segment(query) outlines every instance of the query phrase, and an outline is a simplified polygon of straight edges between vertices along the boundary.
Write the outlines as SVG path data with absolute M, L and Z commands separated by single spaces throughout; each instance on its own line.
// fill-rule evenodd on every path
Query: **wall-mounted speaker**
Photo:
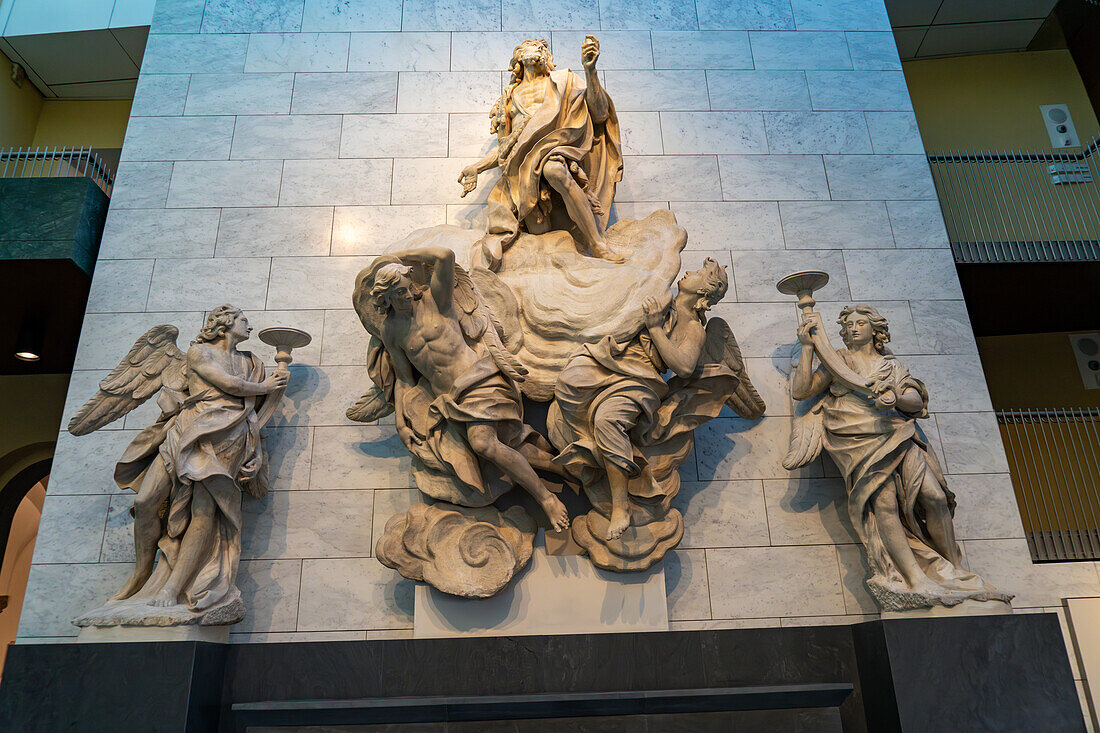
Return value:
M 1070 334 L 1069 337 L 1084 385 L 1085 389 L 1100 389 L 1100 331 L 1090 333 L 1082 333 Z
M 1068 106 L 1064 104 L 1054 104 L 1052 105 L 1040 105 L 1041 114 L 1048 131 L 1053 148 L 1060 148 L 1079 147 L 1081 143 L 1069 112 Z

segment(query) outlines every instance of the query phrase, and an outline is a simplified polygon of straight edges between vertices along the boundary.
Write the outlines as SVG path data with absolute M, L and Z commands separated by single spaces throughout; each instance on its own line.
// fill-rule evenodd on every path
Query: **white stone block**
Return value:
M 613 204 L 609 220 L 611 225 L 626 219 L 640 220 L 645 218 L 650 214 L 658 210 L 666 210 L 670 207 L 667 202 L 623 202 Z
M 999 473 L 1008 473 L 1009 469 L 996 419 L 992 412 L 962 413 L 940 413 L 934 415 L 943 443 L 943 469 L 950 474 Z
M 729 200 L 827 200 L 829 196 L 829 186 L 821 156 L 811 155 L 774 155 L 739 155 L 719 156 L 718 161 L 721 172 L 723 198 Z
M 824 157 L 832 199 L 838 200 L 927 199 L 935 199 L 935 192 L 925 155 L 828 155 Z
M 885 70 L 898 70 L 902 69 L 897 45 L 893 33 L 889 30 L 881 31 L 848 31 L 846 35 L 854 69 Z
M 675 202 L 671 207 L 679 224 L 688 231 L 687 250 L 702 249 L 759 250 L 764 249 L 782 249 L 784 243 L 778 204 L 774 202 Z
M 411 458 L 392 427 L 360 426 L 352 427 L 332 426 L 316 428 L 311 483 L 313 489 L 412 488 L 414 483 L 410 468 Z
M 81 496 L 66 496 L 51 493 L 45 500 L 34 546 L 34 563 L 98 563 L 108 509 L 109 497 L 105 495 Z
M 913 112 L 866 112 L 865 116 L 875 154 L 923 154 L 925 150 Z
M 795 70 L 816 69 L 843 70 L 853 68 L 845 33 L 839 32 L 787 31 L 755 31 L 750 34 L 753 64 L 755 69 L 776 69 Z
M 287 310 L 308 309 L 331 309 L 348 307 L 356 276 L 359 271 L 370 264 L 371 257 L 286 257 L 275 259 L 272 263 L 268 296 L 273 307 Z
M 355 312 L 350 310 L 329 310 L 325 312 L 323 346 L 321 357 L 321 363 L 327 366 L 357 366 L 365 368 L 367 351 L 370 336 L 363 326 Z
M 71 373 L 68 386 L 60 424 L 63 432 L 73 414 L 90 398 L 95 395 L 100 381 L 107 376 L 109 369 L 97 369 L 95 370 L 76 370 Z M 122 421 L 118 420 L 103 427 L 99 430 L 122 430 Z
M 283 163 L 282 185 L 279 197 L 279 206 L 349 206 L 382 204 L 390 201 L 391 161 L 387 159 L 344 159 L 340 160 L 288 160 Z
M 138 79 L 130 112 L 130 117 L 182 115 L 190 79 L 187 74 L 155 74 L 142 72 Z
M 271 490 L 308 490 L 313 446 L 313 429 L 306 427 L 266 427 L 262 434 L 268 462 Z M 292 367 L 292 380 L 296 378 L 299 370 Z
M 499 169 L 493 169 L 479 176 L 477 189 L 462 199 L 462 188 L 457 179 L 461 171 L 466 165 L 476 162 L 475 158 L 399 158 L 394 160 L 394 166 L 391 204 L 454 204 L 483 205 L 499 177 Z M 401 239 L 408 232 L 394 232 L 395 239 Z
M 137 312 L 144 311 L 153 269 L 153 259 L 139 260 L 105 260 L 97 264 L 85 309 L 87 313 L 128 312 Z
M 701 549 L 679 549 L 668 553 L 663 561 L 668 609 L 670 622 L 678 621 L 710 619 L 710 594 L 705 561 L 705 551 Z
M 290 112 L 294 75 L 277 73 L 271 74 L 216 73 L 212 74 L 192 74 L 185 110 L 186 115 L 240 115 L 285 114 Z
M 841 575 L 846 613 L 859 613 L 878 614 L 880 608 L 866 586 L 866 580 L 871 574 L 864 549 L 861 544 L 842 544 L 836 546 Z
M 141 66 L 141 75 L 150 74 L 230 73 L 244 71 L 248 40 L 248 34 L 208 34 L 186 33 L 165 35 L 153 33 L 148 38 Z
M 150 32 L 154 34 L 177 33 L 199 33 L 206 0 L 177 0 L 171 4 L 165 3 L 154 7 Z
M 144 257 L 213 257 L 214 245 L 218 230 L 219 211 L 212 209 L 120 209 L 112 205 L 108 213 L 100 246 L 99 261 Z
M 1016 594 L 1012 604 L 1015 609 L 1058 606 L 1063 598 L 1100 596 L 1100 580 L 1095 562 L 1032 563 L 1025 539 L 996 539 L 991 540 L 967 540 L 962 543 L 971 569 L 981 575 L 986 582 L 1002 590 Z
M 896 244 L 898 248 L 945 248 L 950 246 L 938 200 L 925 201 L 891 201 L 887 202 Z
M 845 266 L 853 295 L 863 299 L 905 298 L 910 299 L 961 299 L 961 290 L 955 270 L 953 258 L 949 250 L 901 250 L 859 251 L 853 250 L 844 252 Z
M 550 33 L 546 30 L 513 30 L 505 32 L 456 32 L 451 34 L 451 51 L 450 70 L 454 72 L 471 71 L 498 71 L 509 68 L 514 48 L 526 40 L 532 38 L 539 38 L 550 42 Z
M 797 341 L 795 334 L 798 323 L 798 312 L 793 303 L 737 303 L 721 302 L 712 309 L 711 314 L 725 319 L 734 331 L 744 356 L 751 357 L 789 359 L 790 350 Z
M 789 448 L 790 418 L 766 416 L 753 422 L 739 418 L 716 418 L 695 430 L 695 449 L 700 481 L 731 481 L 750 479 L 786 478 L 792 475 L 780 465 Z M 795 475 L 820 475 L 817 467 L 810 466 Z
M 879 0 L 791 0 L 796 26 L 799 30 L 864 30 L 889 31 L 891 27 L 884 3 Z
M 585 30 L 590 31 L 599 27 L 599 17 L 598 0 L 562 0 L 552 3 L 548 3 L 537 0 L 503 0 L 503 29 L 507 31 L 531 26 L 556 29 Z
M 721 201 L 722 190 L 718 163 L 714 156 L 665 156 L 627 156 L 624 160 L 624 179 L 618 186 L 616 198 L 624 202 L 643 201 Z
M 335 72 L 348 70 L 350 33 L 272 33 L 268 34 L 254 34 L 250 36 L 245 66 L 245 72 Z
M 344 115 L 339 154 L 340 158 L 382 158 L 407 156 L 410 152 L 410 141 L 417 141 L 415 151 L 419 157 L 446 157 L 448 153 L 448 114 L 377 114 L 373 115 Z
M 402 0 L 373 0 L 363 3 L 350 3 L 345 0 L 305 0 L 305 4 L 302 22 L 302 31 L 400 31 L 402 11 Z
M 552 34 L 551 43 L 556 65 L 561 68 L 570 68 L 583 78 L 584 74 L 581 58 L 581 49 L 585 36 L 595 32 L 600 42 L 600 56 L 596 65 L 601 71 L 627 69 L 650 69 L 654 68 L 651 35 L 648 31 L 598 30 L 599 26 L 596 22 L 578 31 L 561 31 L 555 30 Z M 614 89 L 607 88 L 608 92 L 617 103 Z
M 402 72 L 399 76 L 397 111 L 408 113 L 428 112 L 441 113 L 466 112 L 482 112 L 487 115 L 501 93 L 499 72 L 484 71 L 480 72 Z
M 805 73 L 801 71 L 716 71 L 708 70 L 706 74 L 711 109 L 719 110 L 811 110 L 811 103 Z
M 245 500 L 243 507 L 242 559 L 269 559 L 363 557 L 372 554 L 371 524 L 373 512 L 373 491 L 365 490 L 344 491 L 271 491 L 261 500 Z
M 206 34 L 233 33 L 287 33 L 301 31 L 304 0 L 249 0 L 245 2 L 238 0 L 207 0 L 202 23 L 202 32 Z
M 301 370 L 295 377 L 296 382 L 288 392 L 288 396 L 293 397 L 293 404 L 285 403 L 272 421 L 272 425 L 353 426 L 358 424 L 346 418 L 345 411 L 361 396 L 373 387 L 365 366 L 328 366 Z
M 154 311 L 209 310 L 228 302 L 245 310 L 263 310 L 266 302 L 268 273 L 271 261 L 267 258 L 220 258 L 216 259 L 167 259 L 156 261 L 149 296 L 148 309 Z
M 654 69 L 754 69 L 752 52 L 749 45 L 749 34 L 744 31 L 653 31 L 652 36 Z
M 472 113 L 448 114 L 447 154 L 458 157 L 472 157 L 481 158 L 497 145 L 496 136 L 489 132 L 489 120 L 487 114 Z M 620 128 L 625 124 L 620 117 Z M 657 139 L 658 145 L 660 140 L 658 127 Z M 621 129 L 621 134 L 625 137 L 627 133 Z M 430 144 L 437 144 L 437 140 L 432 140 Z
M 603 84 L 613 100 L 617 111 L 709 110 L 710 106 L 706 83 L 705 72 L 701 70 L 665 70 L 657 71 L 639 70 L 635 71 L 619 70 L 608 70 L 603 73 Z
M 674 152 L 665 150 L 662 141 L 662 128 L 659 112 L 625 112 L 619 118 L 622 152 L 626 155 L 660 155 L 666 152 Z
M 295 75 L 295 85 L 291 109 L 292 114 L 345 114 L 395 112 L 396 106 L 398 78 L 396 73 L 365 72 L 361 73 L 300 73 Z
M 789 0 L 754 0 L 754 2 L 731 2 L 727 0 L 696 0 L 699 25 L 700 29 L 794 30 L 794 20 Z
M 786 304 L 795 312 L 795 298 L 778 292 L 775 284 L 787 274 L 803 270 L 823 270 L 830 274 L 830 283 L 820 290 L 820 301 L 833 300 L 845 300 L 851 296 L 845 274 L 844 262 L 841 250 L 787 250 L 782 252 L 770 252 L 764 257 L 757 252 L 741 251 L 733 253 L 733 278 L 736 282 L 740 300 L 753 303 L 778 302 Z M 794 338 L 793 332 L 789 335 Z
M 821 249 L 836 248 L 851 249 L 894 248 L 894 243 L 888 214 L 884 202 L 861 201 L 845 202 L 832 201 L 822 202 L 800 202 L 786 201 L 779 204 L 783 225 L 783 231 L 787 249 Z
M 977 354 L 977 349 L 965 302 L 960 300 L 915 300 L 910 302 L 917 339 L 921 350 L 926 353 L 953 354 Z
M 858 543 L 859 539 L 848 515 L 846 490 L 844 480 L 839 478 L 813 478 L 792 476 L 786 479 L 765 480 L 762 485 L 767 508 L 767 522 L 772 545 L 793 545 Z
M 947 485 L 956 496 L 957 506 L 954 522 L 957 537 L 963 540 L 1021 538 L 1025 536 L 1021 521 L 1021 517 L 1010 475 L 1006 474 L 971 474 L 946 477 Z
M 303 561 L 301 594 L 297 627 L 299 631 L 320 631 L 366 629 L 411 628 L 413 619 L 413 582 L 405 579 L 373 558 L 307 559 Z
M 121 162 L 118 167 L 114 186 L 112 190 L 110 210 L 122 209 L 163 208 L 167 197 L 174 164 L 166 162 L 145 163 L 131 162 Z
M 497 0 L 405 0 L 403 7 L 402 31 L 476 31 L 499 30 L 501 26 L 501 3 Z
M 282 168 L 282 161 L 219 161 L 201 162 L 194 161 L 174 163 L 167 203 L 168 208 L 275 206 L 278 200 Z
M 139 117 L 130 119 L 121 156 L 123 160 L 148 161 L 206 160 L 227 160 L 233 138 L 234 118 L 230 116 L 209 117 Z
M 871 153 L 871 145 L 866 122 L 862 114 L 857 112 L 812 112 L 793 111 L 789 112 L 768 112 L 764 114 L 769 152 L 776 153 L 811 153 L 826 154 L 849 153 Z
M 814 615 L 839 615 L 845 611 L 835 547 L 830 546 L 794 546 L 786 547 L 711 549 L 706 551 L 713 618 L 781 617 Z
M 947 410 L 962 412 L 984 412 L 992 409 L 980 361 L 972 356 L 938 355 L 907 356 L 905 362 L 914 376 L 924 382 L 930 393 L 929 410 L 936 412 Z
M 239 566 L 237 583 L 247 608 L 246 618 L 231 627 L 232 632 L 241 634 L 259 630 L 265 633 L 292 631 L 296 628 L 302 561 L 297 559 L 282 560 L 242 560 Z
M 84 370 L 103 369 L 113 369 L 122 359 L 136 340 L 149 329 L 156 325 L 168 324 L 176 326 L 180 331 L 179 342 L 186 345 L 200 329 L 203 321 L 203 309 L 213 306 L 206 304 L 189 312 L 164 312 L 109 314 L 86 314 L 75 360 L 75 368 Z M 180 289 L 178 281 L 170 286 L 176 290 Z
M 451 34 L 431 32 L 406 32 L 402 33 L 357 33 L 352 35 L 347 68 L 351 71 L 384 72 L 419 71 L 448 71 L 450 67 L 450 52 Z
M 841 71 L 811 71 L 806 72 L 814 110 L 863 110 L 876 111 L 911 110 L 912 106 L 904 76 L 901 71 L 873 71 L 863 70 Z
M 754 480 L 685 482 L 672 504 L 684 515 L 684 535 L 680 546 L 684 548 L 703 548 L 729 546 L 769 546 L 768 522 L 761 482 Z
M 768 145 L 762 115 L 757 112 L 669 112 L 660 112 L 664 152 L 671 155 L 768 153 Z
M 333 230 L 332 255 L 380 255 L 388 245 L 403 238 L 414 230 L 446 223 L 446 211 L 443 205 L 371 206 L 336 207 Z
M 341 117 L 333 115 L 264 115 L 260 116 L 238 116 L 232 138 L 231 159 L 267 159 L 272 160 L 326 158 L 338 157 L 341 138 Z
M 137 436 L 137 431 L 125 431 L 117 429 L 100 431 L 84 436 L 74 436 L 64 431 L 58 434 L 55 462 L 50 478 L 48 490 L 49 495 L 69 495 L 112 494 L 121 491 L 113 479 L 115 465 L 128 445 Z M 81 396 L 80 404 L 95 395 L 93 391 Z
M 611 30 L 696 30 L 698 26 L 694 0 L 599 0 L 601 27 Z
M 222 208 L 216 250 L 217 257 L 252 257 L 325 256 L 329 254 L 331 232 L 333 224 L 333 209 L 326 207 L 262 207 L 258 208 Z
M 121 586 L 133 569 L 130 563 L 106 564 L 33 564 L 31 568 L 19 621 L 18 638 L 29 640 L 33 637 L 76 637 L 79 629 L 70 623 L 72 619 L 100 605 Z

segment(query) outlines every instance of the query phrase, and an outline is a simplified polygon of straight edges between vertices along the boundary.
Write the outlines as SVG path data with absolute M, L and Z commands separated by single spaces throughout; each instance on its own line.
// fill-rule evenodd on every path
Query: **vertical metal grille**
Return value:
M 0 178 L 80 177 L 91 178 L 106 195 L 110 196 L 114 181 L 114 173 L 91 148 L 61 148 L 37 147 L 35 148 L 0 148 Z
M 1082 409 L 1037 409 L 1003 410 L 996 413 L 1009 462 L 1011 475 L 1029 548 L 1034 561 L 1078 560 L 1100 559 L 1100 408 Z

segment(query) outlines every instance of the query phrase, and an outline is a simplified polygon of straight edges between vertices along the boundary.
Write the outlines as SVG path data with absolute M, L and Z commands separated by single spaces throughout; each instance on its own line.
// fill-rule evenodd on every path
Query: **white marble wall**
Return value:
M 875 607 L 863 585 L 866 569 L 843 505 L 844 488 L 831 465 L 814 464 L 792 477 L 780 465 L 791 421 L 783 373 L 796 325 L 795 305 L 773 288 L 779 276 L 808 267 L 827 269 L 833 281 L 819 295 L 827 317 L 852 300 L 872 301 L 890 318 L 895 350 L 933 390 L 927 434 L 942 453 L 959 504 L 958 529 L 968 559 L 990 582 L 1017 593 L 1017 609 L 1049 609 L 1063 596 L 1100 594 L 1095 563 L 1030 564 L 975 346 L 882 0 L 183 0 L 160 0 L 152 27 L 82 335 L 68 406 L 70 414 L 139 334 L 154 323 L 176 323 L 185 339 L 198 329 L 204 310 L 228 300 L 247 309 L 258 327 L 285 323 L 310 330 L 315 341 L 300 352 L 288 405 L 267 435 L 278 479 L 266 501 L 248 501 L 241 580 L 251 616 L 234 630 L 233 639 L 360 638 L 409 633 L 412 607 L 411 585 L 372 559 L 374 539 L 387 517 L 412 500 L 407 462 L 391 427 L 352 425 L 342 412 L 366 386 L 364 334 L 349 306 L 353 276 L 384 246 L 413 228 L 449 222 L 476 227 L 489 184 L 460 200 L 456 174 L 488 145 L 487 118 L 513 44 L 533 34 L 550 39 L 559 65 L 577 68 L 583 32 L 597 32 L 603 45 L 600 66 L 621 116 L 626 157 L 616 210 L 623 217 L 671 207 L 690 235 L 686 260 L 714 256 L 731 268 L 730 296 L 715 309 L 732 323 L 770 409 L 755 423 L 725 415 L 701 429 L 677 504 L 688 521 L 683 545 L 665 561 L 671 614 L 676 629 L 846 623 L 874 617 Z M 149 406 L 91 437 L 61 434 L 19 635 L 25 640 L 74 636 L 68 619 L 105 598 L 124 578 L 131 555 L 127 497 L 112 484 L 112 465 L 129 439 L 156 413 Z

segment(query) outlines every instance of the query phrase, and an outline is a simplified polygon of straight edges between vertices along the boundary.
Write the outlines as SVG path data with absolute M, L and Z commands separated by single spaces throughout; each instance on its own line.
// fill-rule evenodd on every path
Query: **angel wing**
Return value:
M 504 328 L 491 310 L 468 272 L 461 265 L 456 265 L 454 298 L 459 314 L 459 320 L 468 339 L 479 342 L 484 345 L 502 372 L 515 382 L 523 382 L 528 371 L 505 346 L 502 340 L 505 334 Z
M 127 414 L 164 388 L 180 392 L 186 391 L 186 358 L 176 344 L 178 329 L 171 325 L 159 325 L 150 329 L 137 340 L 123 359 L 99 384 L 98 392 L 71 418 L 67 428 L 70 433 L 77 436 L 88 434 Z
M 731 328 L 723 318 L 715 317 L 708 319 L 704 344 L 704 358 L 706 362 L 724 364 L 739 377 L 739 383 L 735 392 L 727 397 L 726 404 L 740 416 L 747 419 L 756 419 L 762 416 L 766 408 L 765 403 L 751 381 L 742 355 Z
M 823 442 L 823 421 L 821 397 L 799 405 L 798 413 L 793 417 L 789 449 L 782 462 L 784 469 L 792 470 L 802 467 L 816 459 L 821 453 Z

